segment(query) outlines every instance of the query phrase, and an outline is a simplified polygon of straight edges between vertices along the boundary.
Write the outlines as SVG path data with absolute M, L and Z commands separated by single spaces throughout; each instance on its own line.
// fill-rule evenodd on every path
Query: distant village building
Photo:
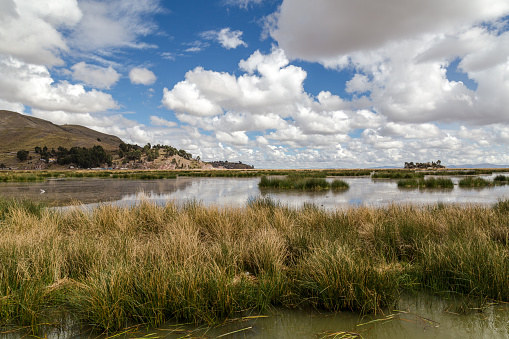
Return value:
M 434 169 L 445 168 L 445 166 L 441 165 L 441 160 L 437 160 L 437 162 L 417 163 L 414 164 L 413 162 L 405 162 L 404 168 L 407 169 Z
M 225 161 L 214 161 L 209 163 L 213 166 L 213 168 L 235 169 L 254 169 L 254 166 L 248 165 L 241 162 L 236 163 Z

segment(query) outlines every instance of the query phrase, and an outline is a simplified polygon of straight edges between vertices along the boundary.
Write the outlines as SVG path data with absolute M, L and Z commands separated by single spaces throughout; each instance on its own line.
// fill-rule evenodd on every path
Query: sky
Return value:
M 403 167 L 404 162 L 424 162 L 440 160 L 445 166 L 467 164 L 509 164 L 509 0 L 198 0 L 0 0 L 0 107 L 60 124 L 78 124 L 119 137 L 127 143 L 169 145 L 189 152 L 205 161 L 217 160 L 238 161 L 260 168 L 363 168 L 385 166 Z

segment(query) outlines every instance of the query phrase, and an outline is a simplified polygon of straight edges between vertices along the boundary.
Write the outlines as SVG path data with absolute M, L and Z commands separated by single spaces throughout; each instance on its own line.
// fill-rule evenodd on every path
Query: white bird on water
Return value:
M 39 190 L 41 191 L 40 194 L 46 193 L 45 192 L 45 190 L 41 189 Z

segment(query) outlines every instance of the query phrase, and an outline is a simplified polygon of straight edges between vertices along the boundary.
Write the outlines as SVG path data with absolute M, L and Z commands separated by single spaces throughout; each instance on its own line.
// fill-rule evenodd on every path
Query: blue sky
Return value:
M 380 1 L 310 0 L 108 0 L 3 0 L 0 4 L 0 109 L 7 109 L 49 120 L 58 124 L 78 124 L 118 136 L 127 142 L 141 144 L 166 144 L 185 149 L 204 160 L 242 161 L 258 168 L 348 168 L 403 165 L 405 161 L 424 162 L 440 159 L 445 165 L 476 163 L 509 164 L 509 35 L 508 28 L 509 2 L 502 0 L 439 1 L 395 0 Z

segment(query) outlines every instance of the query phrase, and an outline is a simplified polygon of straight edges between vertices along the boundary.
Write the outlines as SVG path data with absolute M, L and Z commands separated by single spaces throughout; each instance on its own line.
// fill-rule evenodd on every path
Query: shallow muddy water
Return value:
M 247 338 L 251 339 L 268 338 L 288 339 L 303 338 L 319 338 L 414 339 L 444 338 L 449 339 L 480 339 L 509 338 L 509 304 L 496 304 L 478 310 L 475 301 L 470 304 L 430 295 L 424 294 L 402 297 L 397 310 L 388 310 L 382 315 L 369 315 L 363 316 L 357 313 L 347 312 L 334 313 L 309 310 L 275 309 L 262 316 L 255 314 L 247 314 L 242 317 L 227 320 L 224 324 L 210 327 L 206 325 L 181 325 L 169 323 L 157 328 L 132 327 L 124 333 L 113 336 L 120 339 L 133 338 L 164 338 L 168 339 L 187 338 L 227 338 L 234 339 Z M 70 331 L 54 331 L 46 333 L 48 339 L 83 339 L 87 338 L 104 339 L 112 337 L 82 330 L 81 333 Z M 19 339 L 23 337 L 22 332 L 0 335 L 6 339 Z
M 363 204 L 367 206 L 384 206 L 393 203 L 433 204 L 438 202 L 445 203 L 471 203 L 492 204 L 501 199 L 509 199 L 509 185 L 478 189 L 463 189 L 456 186 L 452 189 L 398 189 L 396 180 L 372 179 L 365 177 L 339 178 L 349 183 L 350 189 L 335 191 L 327 190 L 312 192 L 307 191 L 263 189 L 258 188 L 259 178 L 189 178 L 153 180 L 129 180 L 113 179 L 51 180 L 43 182 L 27 183 L 0 183 L 0 196 L 27 199 L 46 202 L 51 206 L 63 206 L 81 203 L 92 207 L 96 204 L 106 202 L 123 205 L 133 205 L 144 199 L 163 205 L 169 201 L 183 202 L 193 200 L 206 204 L 231 205 L 243 206 L 252 198 L 260 196 L 272 198 L 277 201 L 295 207 L 301 206 L 305 203 L 312 203 L 325 208 L 341 208 Z M 452 178 L 456 183 L 460 179 Z

